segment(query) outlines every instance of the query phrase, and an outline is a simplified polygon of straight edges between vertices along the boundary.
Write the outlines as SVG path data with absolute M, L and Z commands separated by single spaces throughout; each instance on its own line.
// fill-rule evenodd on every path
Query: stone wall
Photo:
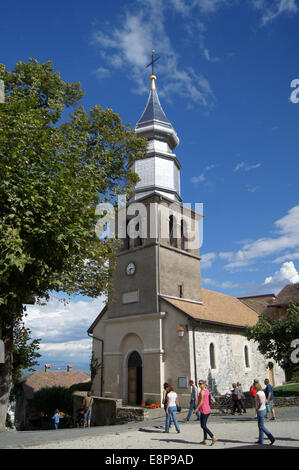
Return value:
M 274 401 L 275 407 L 276 408 L 282 407 L 286 407 L 299 406 L 299 397 L 275 397 Z M 253 407 L 253 402 L 251 398 L 252 397 L 246 397 L 245 402 L 245 408 L 248 409 L 252 409 Z M 216 412 L 219 408 L 217 404 L 215 405 L 211 405 L 212 412 Z M 225 410 L 225 408 L 222 409 Z
M 91 421 L 91 426 L 105 426 L 109 425 L 122 424 L 133 421 L 142 421 L 155 418 L 162 416 L 165 416 L 164 408 L 152 409 L 137 407 L 123 406 L 122 401 L 123 400 L 93 396 L 92 414 Z M 73 394 L 73 400 L 74 420 L 78 410 L 82 405 L 82 401 L 87 392 L 77 392 Z
M 240 382 L 244 392 L 248 391 L 254 379 L 258 379 L 262 384 L 265 378 L 269 378 L 268 360 L 259 352 L 256 343 L 248 340 L 243 334 L 241 330 L 220 327 L 207 327 L 201 326 L 196 332 L 195 337 L 195 341 L 197 372 L 197 378 L 207 380 L 208 388 L 218 395 L 224 394 L 232 390 L 232 383 Z M 281 385 L 285 379 L 284 371 L 276 364 L 274 366 L 274 373 L 275 385 Z M 212 342 L 214 346 L 215 356 L 215 368 L 211 369 L 210 352 L 210 345 Z M 248 356 L 248 362 L 246 365 L 245 354 L 245 346 L 247 346 Z

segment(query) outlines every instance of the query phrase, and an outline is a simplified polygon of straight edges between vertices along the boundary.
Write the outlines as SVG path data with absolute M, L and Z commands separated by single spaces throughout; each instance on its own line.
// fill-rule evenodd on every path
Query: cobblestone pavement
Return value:
M 122 425 L 95 427 L 84 429 L 67 429 L 44 431 L 14 431 L 0 432 L 0 449 L 170 449 L 222 449 L 237 448 L 241 449 L 263 447 L 269 448 L 269 442 L 266 438 L 264 446 L 254 444 L 258 436 L 257 424 L 255 419 L 253 410 L 248 410 L 248 414 L 237 416 L 212 414 L 209 419 L 208 426 L 219 439 L 213 447 L 200 445 L 202 438 L 202 431 L 198 422 L 194 419 L 190 423 L 186 423 L 184 419 L 187 413 L 184 411 L 178 414 L 181 429 L 181 433 L 177 434 L 175 430 L 171 430 L 169 434 L 164 434 L 164 417 L 146 421 L 129 423 Z M 299 407 L 276 408 L 277 421 L 266 421 L 266 427 L 276 436 L 276 441 L 271 448 L 294 448 L 299 449 Z

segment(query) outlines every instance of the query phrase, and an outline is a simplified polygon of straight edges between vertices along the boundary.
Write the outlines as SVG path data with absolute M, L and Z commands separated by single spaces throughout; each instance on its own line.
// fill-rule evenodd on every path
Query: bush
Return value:
M 274 398 L 277 397 L 299 397 L 299 391 L 297 390 L 274 390 Z
M 145 406 L 149 406 L 155 404 L 155 400 L 153 398 L 149 397 L 150 398 L 147 398 L 145 402 Z
M 72 385 L 68 390 L 69 390 L 71 394 L 75 392 L 76 391 L 90 391 L 91 387 L 91 381 L 87 382 L 85 382 Z
M 32 401 L 32 406 L 37 412 L 42 413 L 46 416 L 52 417 L 57 409 L 71 415 L 73 406 L 71 396 L 69 389 L 64 387 L 58 386 L 54 386 L 40 389 L 39 391 L 35 392 Z
M 32 401 L 32 406 L 38 413 L 42 413 L 45 417 L 46 416 L 52 417 L 56 409 L 63 412 L 67 415 L 72 416 L 73 412 L 73 405 L 72 394 L 76 391 L 89 391 L 91 386 L 91 381 L 88 382 L 75 384 L 68 388 L 60 386 L 49 387 L 40 389 L 39 391 L 35 392 Z

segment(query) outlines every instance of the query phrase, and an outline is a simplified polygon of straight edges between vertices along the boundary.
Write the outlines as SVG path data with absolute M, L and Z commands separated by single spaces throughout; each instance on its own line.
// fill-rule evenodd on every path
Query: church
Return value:
M 184 206 L 180 192 L 180 177 L 181 165 L 174 151 L 180 142 L 177 135 L 161 106 L 156 87 L 156 77 L 152 70 L 149 95 L 145 109 L 135 127 L 136 134 L 147 139 L 148 144 L 146 158 L 135 161 L 132 168 L 140 178 L 134 189 L 134 194 L 125 207 L 125 234 L 122 238 L 122 245 L 117 254 L 116 268 L 113 279 L 113 296 L 88 329 L 88 333 L 93 339 L 93 356 L 101 365 L 98 369 L 92 385 L 93 394 L 100 396 L 122 399 L 124 404 L 139 405 L 151 397 L 157 404 L 161 402 L 164 381 L 172 384 L 179 395 L 181 406 L 189 406 L 190 396 L 189 380 L 204 379 L 215 394 L 223 394 L 229 391 L 233 382 L 240 381 L 244 391 L 248 390 L 254 379 L 262 381 L 269 376 L 273 384 L 278 385 L 285 381 L 284 371 L 276 364 L 271 363 L 258 352 L 256 343 L 247 340 L 244 334 L 247 325 L 253 325 L 257 322 L 259 313 L 246 299 L 240 299 L 202 288 L 200 264 L 200 230 L 203 214 L 198 211 Z M 269 299 L 265 296 L 259 300 L 263 306 Z

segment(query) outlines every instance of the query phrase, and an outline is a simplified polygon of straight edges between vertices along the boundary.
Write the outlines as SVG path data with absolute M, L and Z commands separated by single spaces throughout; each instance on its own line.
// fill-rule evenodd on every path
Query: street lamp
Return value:
M 183 337 L 185 332 L 184 327 L 180 325 L 177 329 L 177 333 L 178 337 Z

